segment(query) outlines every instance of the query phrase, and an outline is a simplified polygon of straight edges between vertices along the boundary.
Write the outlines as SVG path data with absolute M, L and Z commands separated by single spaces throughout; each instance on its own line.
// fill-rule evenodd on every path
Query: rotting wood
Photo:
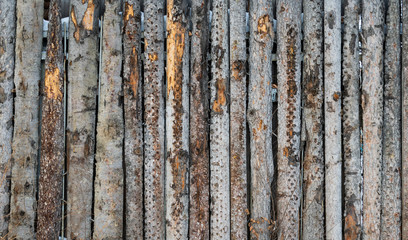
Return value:
M 210 82 L 210 107 L 211 111 L 210 130 L 210 194 L 211 198 L 210 207 L 211 211 L 210 222 L 210 237 L 213 239 L 230 239 L 230 162 L 229 111 L 229 50 L 228 46 L 229 42 L 228 35 L 228 0 L 212 0 L 212 9 L 213 11 L 211 29 L 211 56 L 212 54 L 211 68 L 212 78 Z
M 61 222 L 61 208 L 62 204 L 61 200 L 63 188 L 62 183 L 65 145 L 64 124 L 64 100 L 63 96 L 64 88 L 64 61 L 62 39 L 62 33 L 60 9 L 61 5 L 61 0 L 51 0 L 49 12 L 48 39 L 47 43 L 45 67 L 44 94 L 42 104 L 41 134 L 40 174 L 39 178 L 38 217 L 36 239 L 46 239 L 53 240 L 59 237 Z
M 363 139 L 363 179 L 364 184 L 363 189 L 363 239 L 379 239 L 381 232 L 381 187 L 382 155 L 383 105 L 383 46 L 384 38 L 383 34 L 384 18 L 384 1 L 379 0 L 371 1 L 363 0 L 362 5 L 362 60 L 363 72 L 361 104 L 362 109 Z
M 323 51 L 323 0 L 314 1 L 310 0 L 303 1 L 304 17 L 304 36 L 303 85 L 303 98 L 304 104 L 303 113 L 305 141 L 303 164 L 303 194 L 302 217 L 302 238 L 306 240 L 313 240 L 324 239 L 324 169 L 323 130 Z
M 124 126 L 123 117 L 122 80 L 121 76 L 122 64 L 122 51 L 121 16 L 119 12 L 121 11 L 121 1 L 105 1 L 105 8 L 103 25 L 102 48 L 102 57 L 100 77 L 100 92 L 96 141 L 96 173 L 94 187 L 94 226 L 93 239 L 121 239 L 123 235 L 124 180 L 123 159 Z
M 92 207 L 92 199 L 94 168 L 94 162 L 96 107 L 96 101 L 98 74 L 98 34 L 99 32 L 98 19 L 100 4 L 98 0 L 91 0 L 85 3 L 81 0 L 71 0 L 71 10 L 69 31 L 69 35 L 72 39 L 69 43 L 68 81 L 67 98 L 67 173 L 68 190 L 67 195 L 67 230 L 66 235 L 71 239 L 91 239 Z
M 248 233 L 247 218 L 248 203 L 247 198 L 247 150 L 246 119 L 247 73 L 246 22 L 246 18 L 247 0 L 239 0 L 230 2 L 229 28 L 230 32 L 229 46 L 230 50 L 230 92 L 231 96 L 230 111 L 230 163 L 231 209 L 231 239 L 236 240 L 245 239 Z
M 301 71 L 300 63 L 301 41 L 300 37 L 301 23 L 301 2 L 294 2 L 287 0 L 278 0 L 277 5 L 277 51 L 278 59 L 277 63 L 278 73 L 278 159 L 277 195 L 278 239 L 299 239 L 300 215 L 299 211 L 301 194 L 300 189 L 300 139 L 301 123 L 300 119 L 301 105 L 301 87 L 300 83 Z
M 190 130 L 189 134 L 190 154 L 190 196 L 189 219 L 189 235 L 190 239 L 209 239 L 209 214 L 209 205 L 210 201 L 209 196 L 209 136 L 209 129 L 208 125 L 209 117 L 209 110 L 208 67 L 208 61 L 207 56 L 209 49 L 209 38 L 208 19 L 209 1 L 205 0 L 193 0 L 191 8 L 192 17 L 191 52 L 191 57 L 190 62 L 191 66 L 190 75 Z
M 146 239 L 165 239 L 165 212 L 164 189 L 165 143 L 165 124 L 164 120 L 165 110 L 163 91 L 164 77 L 165 72 L 164 65 L 164 27 L 163 14 L 165 13 L 163 0 L 147 0 L 143 2 L 145 7 L 144 36 L 144 49 L 145 53 L 144 72 L 144 119 L 145 123 L 144 132 L 144 205 L 145 213 L 144 235 Z
M 125 193 L 125 220 L 126 224 L 125 235 L 127 239 L 143 239 L 143 124 L 143 117 L 142 102 L 143 92 L 141 74 L 141 56 L 140 33 L 141 29 L 140 4 L 140 0 L 126 0 L 123 6 L 123 51 L 124 56 L 123 77 L 124 113 L 124 145 Z
M 272 22 L 273 18 L 272 1 L 250 1 L 249 20 L 250 31 L 249 50 L 249 74 L 248 97 L 248 116 L 247 114 L 250 142 L 250 170 L 251 181 L 250 192 L 250 212 L 249 230 L 251 239 L 270 239 L 272 227 L 272 190 L 271 186 L 274 172 L 272 148 L 272 63 L 271 59 L 274 36 L 273 26 Z M 236 77 L 232 76 L 231 80 L 231 87 L 235 87 Z M 232 63 L 232 74 L 234 76 L 234 63 Z M 232 45 L 232 54 L 235 54 L 234 45 Z M 238 89 L 231 88 L 231 92 Z M 233 154 L 231 161 L 235 161 Z M 236 139 L 231 139 L 231 141 L 236 141 Z
M 39 124 L 39 86 L 41 74 L 41 61 L 43 13 L 44 0 L 35 0 L 31 1 L 17 0 L 16 11 L 16 39 L 14 83 L 16 92 L 15 103 L 14 130 L 12 148 L 12 157 L 14 161 L 12 168 L 10 214 L 9 232 L 8 237 L 11 239 L 17 238 L 30 240 L 35 238 L 35 229 L 37 181 L 37 166 L 38 156 L 39 134 L 38 128 Z
M 360 151 L 361 146 L 360 141 L 360 74 L 359 51 L 359 28 L 360 0 L 349 0 L 344 3 L 344 21 L 343 44 L 343 53 L 342 58 L 343 62 L 342 77 L 343 91 L 342 95 L 343 113 L 342 117 L 343 125 L 342 135 L 343 139 L 344 182 L 344 238 L 347 240 L 359 240 L 361 236 L 362 195 L 361 190 L 362 181 L 361 177 L 362 171 Z
M 14 74 L 14 61 L 16 25 L 15 19 L 16 15 L 16 1 L 0 1 L 0 86 L 0 167 L 0 236 L 6 236 L 8 232 L 8 225 L 10 218 L 10 192 L 11 176 L 12 158 L 11 160 L 12 148 L 13 120 L 13 97 L 12 90 L 14 86 L 13 82 Z
M 187 28 L 188 18 L 188 6 L 186 0 L 168 0 L 167 5 L 167 73 L 166 77 L 167 81 L 166 122 L 166 179 L 165 183 L 166 209 L 166 239 L 187 239 L 188 235 L 188 219 L 189 197 L 188 193 L 189 185 L 189 146 L 188 142 L 189 138 L 189 75 L 189 33 Z

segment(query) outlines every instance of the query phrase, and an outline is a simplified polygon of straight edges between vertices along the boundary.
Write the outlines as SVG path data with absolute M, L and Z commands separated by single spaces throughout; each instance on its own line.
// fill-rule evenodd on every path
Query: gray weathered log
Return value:
M 211 96 L 210 106 L 211 110 L 210 135 L 210 188 L 211 202 L 210 233 L 212 239 L 230 239 L 230 164 L 229 110 L 229 50 L 229 40 L 227 32 L 228 26 L 228 0 L 212 0 L 212 6 L 213 14 L 211 28 L 211 50 L 212 60 L 211 64 L 212 78 L 210 82 Z
M 396 0 L 389 0 L 388 3 L 386 21 L 387 31 L 385 49 L 384 72 L 384 108 L 383 155 L 382 188 L 381 231 L 381 239 L 400 239 L 401 233 L 401 163 L 401 93 L 401 77 L 400 70 L 401 70 L 400 55 L 400 1 Z
M 364 174 L 363 199 L 363 239 L 378 239 L 380 236 L 381 204 L 381 191 L 382 149 L 383 108 L 383 42 L 384 38 L 383 34 L 384 22 L 384 2 L 380 0 L 363 0 L 362 9 L 362 54 L 363 74 L 361 103 L 363 114 L 362 113 L 363 125 L 363 170 Z
M 0 134 L 0 206 L 0 237 L 6 236 L 8 229 L 8 225 L 10 217 L 10 187 L 12 162 L 11 158 L 12 148 L 13 118 L 13 97 L 12 90 L 14 86 L 13 82 L 14 74 L 14 61 L 16 25 L 15 21 L 16 13 L 16 0 L 11 1 L 0 1 Z
M 208 23 L 208 15 L 209 5 L 208 0 L 193 0 L 191 9 L 192 17 L 191 53 L 190 86 L 190 169 L 190 196 L 189 219 L 189 235 L 190 239 L 209 239 L 209 214 L 209 205 L 210 201 L 209 196 L 209 129 L 208 125 L 209 117 L 209 110 L 208 67 L 209 34 Z
M 167 73 L 166 77 L 167 81 L 166 122 L 166 179 L 165 183 L 166 209 L 166 239 L 188 239 L 188 219 L 189 197 L 188 193 L 189 187 L 189 103 L 189 44 L 188 19 L 189 13 L 187 4 L 187 0 L 169 0 L 167 3 Z
M 42 25 L 43 7 L 43 0 L 35 0 L 31 1 L 17 0 L 16 13 L 16 54 L 14 78 L 14 82 L 16 94 L 15 101 L 14 131 L 12 147 L 13 149 L 12 157 L 14 160 L 12 171 L 9 234 L 10 239 L 14 238 L 31 240 L 35 238 L 36 195 L 37 191 L 37 170 L 39 135 L 39 86 L 41 74 Z
M 324 239 L 324 162 L 323 139 L 323 54 L 323 0 L 314 1 L 310 0 L 303 1 L 304 17 L 304 51 L 303 84 L 303 102 L 304 100 L 303 116 L 305 128 L 305 137 L 303 168 L 303 181 L 302 230 L 302 238 L 306 240 L 313 240 Z
M 402 174 L 401 172 L 402 180 L 402 235 L 404 240 L 408 239 L 408 0 L 402 0 L 402 61 L 402 99 L 402 160 Z
M 51 0 L 50 5 L 47 43 L 45 65 L 45 71 L 42 107 L 41 130 L 41 143 L 39 187 L 37 218 L 37 228 L 36 239 L 46 239 L 53 240 L 59 237 L 61 222 L 62 190 L 62 184 L 65 146 L 64 111 L 64 60 L 62 38 L 61 15 L 60 10 L 61 4 L 61 0 Z
M 272 50 L 274 37 L 273 24 L 272 25 L 273 18 L 272 1 L 263 0 L 261 1 L 250 1 L 249 19 L 250 33 L 249 68 L 248 107 L 248 125 L 250 137 L 251 192 L 250 205 L 250 218 L 249 227 L 251 239 L 270 239 L 271 234 L 270 227 L 272 220 L 271 202 L 272 198 L 271 185 L 274 171 L 272 149 L 272 59 Z M 241 91 L 245 91 L 245 85 L 241 87 Z M 232 76 L 232 82 L 237 80 Z M 237 140 L 231 138 L 232 143 Z M 234 87 L 233 91 L 237 90 L 234 83 Z M 233 65 L 231 71 L 235 71 Z M 232 55 L 236 52 L 232 50 Z M 245 64 L 240 67 L 245 68 Z M 233 215 L 237 213 L 232 212 Z
M 105 9 L 103 25 L 102 48 L 102 57 L 100 79 L 100 91 L 97 128 L 96 145 L 96 166 L 94 212 L 94 226 L 93 239 L 121 239 L 123 235 L 123 204 L 124 184 L 123 155 L 124 122 L 123 121 L 123 104 L 121 99 L 122 89 L 122 80 L 121 76 L 122 64 L 122 50 L 121 17 L 119 13 L 121 10 L 121 1 L 105 1 Z
M 87 239 L 91 238 L 92 199 L 94 166 L 94 159 L 96 115 L 96 98 L 98 75 L 98 52 L 99 48 L 98 35 L 99 31 L 98 18 L 100 5 L 98 0 L 91 0 L 84 4 L 82 0 L 71 0 L 71 6 L 69 32 L 69 48 L 67 103 L 67 169 L 68 173 L 67 178 L 68 182 L 67 203 L 67 230 L 66 235 L 70 238 Z
M 246 18 L 247 0 L 239 0 L 237 1 L 230 1 L 229 29 L 230 33 L 229 45 L 230 45 L 230 94 L 231 99 L 230 108 L 230 153 L 231 203 L 231 239 L 235 240 L 247 238 L 247 211 L 248 207 L 247 194 L 247 158 L 246 111 L 246 76 L 247 70 L 246 27 Z
M 325 0 L 324 3 L 324 102 L 325 136 L 324 140 L 325 148 L 325 217 L 326 240 L 342 239 L 342 159 L 341 136 L 341 1 L 335 0 Z
M 124 144 L 125 194 L 125 219 L 126 225 L 125 233 L 126 239 L 143 239 L 143 124 L 143 117 L 142 102 L 143 92 L 141 75 L 142 71 L 140 36 L 141 27 L 140 4 L 140 0 L 128 0 L 124 1 L 123 12 L 123 51 L 124 56 L 123 77 L 124 113 Z
M 360 0 L 350 0 L 344 2 L 344 21 L 343 44 L 343 57 L 342 55 L 343 65 L 342 75 L 343 81 L 343 91 L 342 95 L 343 113 L 342 119 L 343 123 L 343 129 L 342 133 L 343 137 L 344 179 L 344 238 L 347 240 L 359 240 L 361 236 L 362 195 L 361 190 L 362 181 L 361 177 L 362 171 L 360 151 L 361 146 L 360 141 L 360 73 L 359 50 L 359 28 Z
M 144 119 L 145 123 L 144 134 L 145 147 L 144 145 L 144 196 L 145 216 L 144 235 L 146 239 L 165 239 L 165 221 L 164 183 L 165 133 L 165 124 L 164 120 L 165 110 L 163 91 L 164 77 L 165 72 L 164 65 L 164 23 L 163 19 L 164 9 L 164 0 L 144 0 L 145 9 L 144 34 L 144 48 L 145 52 L 144 73 Z
M 300 83 L 301 73 L 301 41 L 300 37 L 301 31 L 301 1 L 277 0 L 277 51 L 278 59 L 277 63 L 278 73 L 278 124 L 278 151 L 277 155 L 278 159 L 277 195 L 278 239 L 299 239 L 300 217 L 299 209 L 301 196 L 300 187 L 300 139 L 301 123 L 300 119 L 301 105 L 301 87 Z

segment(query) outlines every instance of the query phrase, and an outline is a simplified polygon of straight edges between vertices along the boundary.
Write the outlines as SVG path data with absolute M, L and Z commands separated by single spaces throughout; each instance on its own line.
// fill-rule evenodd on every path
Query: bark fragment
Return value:
M 16 55 L 14 79 L 14 83 L 16 90 L 15 104 L 14 131 L 12 147 L 13 151 L 12 156 L 14 160 L 12 171 L 10 208 L 9 239 L 35 239 L 35 230 L 37 178 L 37 169 L 39 134 L 38 130 L 39 118 L 39 85 L 41 73 L 42 28 L 43 7 L 44 1 L 40 0 L 26 1 L 18 0 L 16 7 Z

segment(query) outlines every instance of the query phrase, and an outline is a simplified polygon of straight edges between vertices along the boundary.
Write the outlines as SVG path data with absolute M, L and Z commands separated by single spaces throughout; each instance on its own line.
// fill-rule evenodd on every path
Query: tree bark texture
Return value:
M 81 0 L 72 0 L 71 5 L 69 33 L 70 40 L 69 45 L 67 113 L 67 168 L 68 172 L 67 179 L 68 183 L 67 226 L 67 236 L 71 239 L 91 239 L 92 199 L 94 169 L 94 161 L 96 114 L 96 101 L 98 74 L 98 56 L 99 46 L 98 37 L 99 29 L 98 20 L 100 5 L 99 0 L 90 0 L 86 3 Z
M 124 124 L 123 119 L 123 103 L 121 99 L 122 89 L 122 80 L 121 76 L 122 62 L 122 52 L 121 17 L 119 13 L 121 10 L 121 1 L 105 1 L 105 9 L 103 25 L 102 48 L 102 57 L 100 79 L 100 93 L 98 115 L 96 146 L 96 175 L 95 179 L 94 228 L 93 239 L 120 239 L 123 235 L 123 204 L 124 185 L 123 152 Z
M 166 183 L 165 187 L 166 195 L 166 239 L 187 239 L 188 233 L 188 220 L 189 196 L 188 194 L 189 186 L 189 104 L 189 34 L 187 26 L 188 20 L 188 8 L 186 0 L 169 0 L 167 3 L 167 89 L 166 114 L 166 149 L 167 153 L 166 168 Z
M 15 103 L 14 130 L 12 146 L 12 157 L 14 161 L 12 169 L 9 234 L 8 236 L 11 240 L 15 238 L 22 239 L 35 239 L 35 233 L 36 203 L 37 181 L 37 167 L 38 155 L 39 133 L 38 129 L 39 123 L 39 86 L 41 74 L 42 25 L 43 7 L 43 0 L 38 0 L 28 1 L 18 0 L 16 7 L 16 54 L 14 78 L 15 92 L 16 90 Z
M 211 28 L 211 52 L 212 60 L 211 64 L 212 78 L 210 82 L 211 100 L 210 104 L 211 111 L 210 134 L 210 174 L 211 172 L 210 185 L 211 205 L 210 230 L 211 238 L 216 239 L 230 239 L 230 161 L 229 112 L 229 45 L 229 40 L 227 31 L 228 27 L 228 0 L 215 0 L 211 2 L 213 11 Z
M 62 40 L 61 18 L 60 9 L 61 0 L 51 0 L 50 4 L 48 34 L 45 65 L 44 94 L 42 105 L 41 132 L 41 144 L 40 167 L 38 207 L 37 239 L 47 239 L 52 240 L 58 238 L 61 224 L 62 184 L 65 145 L 64 124 L 64 64 L 64 60 Z
M 363 114 L 363 157 L 364 161 L 363 170 L 364 174 L 363 201 L 363 239 L 378 239 L 380 235 L 381 205 L 381 190 L 382 158 L 382 138 L 383 116 L 383 41 L 384 13 L 383 1 L 369 1 L 363 0 L 362 11 L 362 53 L 363 75 L 361 103 Z
M 362 172 L 360 146 L 360 75 L 359 42 L 359 28 L 360 0 L 350 0 L 344 2 L 344 20 L 343 43 L 343 54 L 342 58 L 343 64 L 342 74 L 343 84 L 342 102 L 343 106 L 343 113 L 342 117 L 343 125 L 343 150 L 344 172 L 344 238 L 347 240 L 357 240 L 361 239 L 361 230 L 362 198 L 361 189 L 362 181 L 361 176 Z
M 248 207 L 247 198 L 247 162 L 246 111 L 246 87 L 247 83 L 246 79 L 247 67 L 246 30 L 246 18 L 247 0 L 230 1 L 229 31 L 230 35 L 229 43 L 230 49 L 230 96 L 231 100 L 230 107 L 230 158 L 231 214 L 231 239 L 235 240 L 247 238 L 247 211 Z
M 303 78 L 303 97 L 304 103 L 303 116 L 305 127 L 305 141 L 303 165 L 303 189 L 302 238 L 306 240 L 311 240 L 324 239 L 324 161 L 323 138 L 323 37 L 323 1 L 304 0 L 303 4 L 304 14 L 304 45 Z
M 163 92 L 164 77 L 165 72 L 164 63 L 164 23 L 163 19 L 164 11 L 164 1 L 144 0 L 145 9 L 144 34 L 144 50 L 145 54 L 144 71 L 144 118 L 145 122 L 144 133 L 144 194 L 145 218 L 144 233 L 146 239 L 165 239 L 165 208 L 164 193 L 165 135 L 165 106 Z
M 325 0 L 324 3 L 324 99 L 325 141 L 325 199 L 326 219 L 325 217 L 326 237 L 329 240 L 342 239 L 342 159 L 341 136 L 341 1 L 333 0 Z
M 300 39 L 301 23 L 301 1 L 295 2 L 284 0 L 279 0 L 277 3 L 277 45 L 278 89 L 278 166 L 277 193 L 278 239 L 299 239 L 300 217 L 299 209 L 301 196 L 300 187 L 300 142 L 301 120 L 300 116 L 301 110 L 301 87 L 300 83 L 301 73 L 301 43 Z
M 14 87 L 13 81 L 14 75 L 15 42 L 16 26 L 15 20 L 16 14 L 16 1 L 1 1 L 0 4 L 0 83 L 0 164 L 0 236 L 6 236 L 8 229 L 8 225 L 10 218 L 10 188 L 12 160 L 11 161 L 12 147 L 13 121 L 13 97 L 12 90 Z
M 384 76 L 384 110 L 383 153 L 382 180 L 381 239 L 400 239 L 401 233 L 401 146 L 401 102 L 400 45 L 400 1 L 396 0 L 389 0 L 388 3 L 386 21 L 387 31 L 385 49 Z
M 251 239 L 270 239 L 271 234 L 272 214 L 271 208 L 272 204 L 271 186 L 273 177 L 272 131 L 272 51 L 274 36 L 272 2 L 265 0 L 260 1 L 250 1 L 249 19 L 250 27 L 249 74 L 248 99 L 248 125 L 250 136 L 250 156 L 251 176 L 250 209 L 250 218 L 249 227 Z M 234 61 L 232 64 L 232 76 L 231 93 L 237 91 L 236 86 L 237 81 L 234 75 Z M 234 45 L 232 45 L 232 56 L 235 54 Z M 245 86 L 241 86 L 241 91 L 245 91 Z M 235 139 L 231 139 L 232 143 L 236 141 L 236 136 Z M 234 154 L 231 161 L 235 161 Z M 245 82 L 245 77 L 241 81 Z M 241 94 L 241 98 L 246 96 Z M 232 215 L 236 214 L 235 210 Z
M 402 235 L 404 240 L 408 239 L 408 0 L 402 0 L 402 41 L 402 94 L 402 161 L 402 202 Z
M 124 125 L 125 129 L 124 136 L 125 189 L 126 234 L 125 235 L 127 239 L 143 239 L 143 124 L 143 115 L 142 102 L 143 92 L 141 74 L 142 71 L 140 35 L 141 28 L 140 5 L 140 0 L 129 0 L 124 1 L 123 12 L 123 49 L 124 53 L 123 79 L 124 109 Z
M 192 15 L 191 55 L 190 90 L 190 156 L 190 196 L 189 219 L 189 235 L 190 239 L 209 239 L 209 205 L 210 201 L 209 196 L 209 138 L 208 130 L 209 110 L 208 67 L 208 61 L 207 56 L 209 48 L 209 41 L 208 16 L 209 4 L 207 0 L 193 0 L 191 9 Z

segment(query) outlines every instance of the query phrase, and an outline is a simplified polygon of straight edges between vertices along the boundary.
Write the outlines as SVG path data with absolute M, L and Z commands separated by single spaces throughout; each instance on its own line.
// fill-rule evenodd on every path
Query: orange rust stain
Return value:
M 74 6 L 72 6 L 71 11 L 71 20 L 74 25 L 75 29 L 74 33 L 73 35 L 76 41 L 79 42 L 80 38 L 79 29 L 75 13 L 75 9 Z
M 157 61 L 158 58 L 158 54 L 155 52 L 152 54 L 149 53 L 148 56 L 150 61 Z
M 258 126 L 258 131 L 261 131 L 263 128 L 263 122 L 261 119 Z
M 334 101 L 338 101 L 338 100 L 340 97 L 340 93 L 339 92 L 335 92 L 333 95 L 333 99 Z
M 60 87 L 60 72 L 59 70 L 56 66 L 55 68 L 47 69 L 45 72 L 45 87 L 44 89 L 48 98 L 50 99 L 61 100 L 62 98 L 62 93 Z
M 85 4 L 86 0 L 82 0 L 82 4 Z
M 285 147 L 283 150 L 283 155 L 286 157 L 290 156 L 289 155 L 289 151 L 288 147 Z
M 226 103 L 226 98 L 225 93 L 226 87 L 223 79 L 218 79 L 216 83 L 217 97 L 214 101 L 213 108 L 214 111 L 220 113 L 222 112 L 221 106 L 224 106 Z
M 84 16 L 82 20 L 82 24 L 84 28 L 85 29 L 91 31 L 93 30 L 93 26 L 94 18 L 95 7 L 94 0 L 89 0 L 87 8 L 84 14 Z
M 133 94 L 134 97 L 137 97 L 138 85 L 139 78 L 138 59 L 137 51 L 135 46 L 133 46 L 132 51 L 131 62 L 130 67 L 131 67 L 130 71 L 130 75 L 129 80 L 130 84 Z
M 262 34 L 261 35 L 261 38 L 263 38 L 263 37 L 271 32 L 272 25 L 270 19 L 269 20 L 269 15 L 264 15 L 258 19 L 258 24 L 257 29 L 258 33 Z
M 350 215 L 350 214 L 346 216 L 345 221 L 345 239 L 348 240 L 354 240 L 358 238 L 358 236 L 359 228 L 352 215 Z
M 130 17 L 134 17 L 134 12 L 133 5 L 132 5 L 127 2 L 126 1 L 125 6 L 124 22 L 125 23 L 124 25 L 126 26 L 126 23 L 129 21 Z

